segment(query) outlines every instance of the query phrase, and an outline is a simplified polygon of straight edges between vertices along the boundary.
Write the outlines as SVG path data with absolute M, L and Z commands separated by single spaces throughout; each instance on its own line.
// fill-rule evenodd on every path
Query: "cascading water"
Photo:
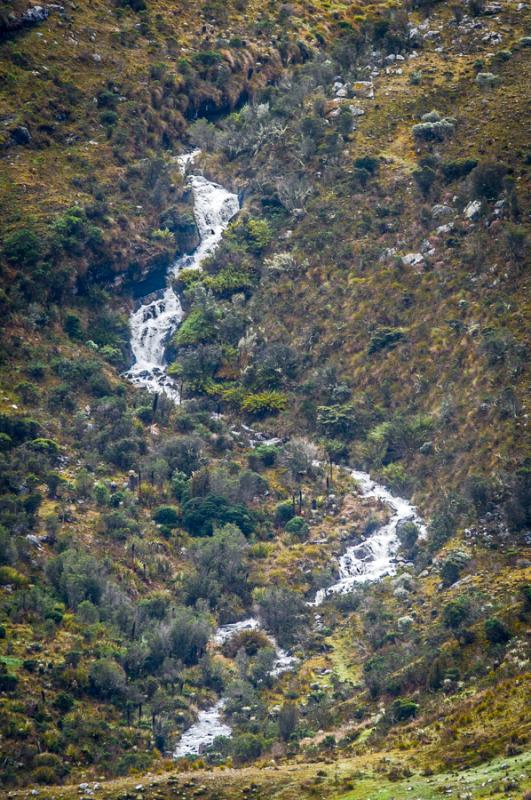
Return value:
M 217 737 L 231 735 L 232 731 L 229 725 L 224 721 L 223 714 L 225 703 L 223 698 L 209 708 L 199 712 L 196 722 L 184 732 L 174 751 L 175 758 L 198 754 L 211 745 Z M 234 636 L 243 631 L 250 631 L 260 629 L 260 622 L 255 618 L 251 617 L 240 621 L 222 626 L 217 629 L 211 640 L 213 645 L 219 647 L 226 643 Z M 296 659 L 278 646 L 274 638 L 268 635 L 276 653 L 276 657 L 270 674 L 275 677 L 292 668 Z
M 199 175 L 190 175 L 187 179 L 193 193 L 194 203 L 194 214 L 200 237 L 200 244 L 192 254 L 183 256 L 175 262 L 168 272 L 167 287 L 155 296 L 150 296 L 130 315 L 131 341 L 134 363 L 126 374 L 132 383 L 154 392 L 163 392 L 176 402 L 180 402 L 180 396 L 166 369 L 165 351 L 169 337 L 174 333 L 183 317 L 183 312 L 179 299 L 171 285 L 173 279 L 185 268 L 200 268 L 203 261 L 214 253 L 228 224 L 240 209 L 237 196 Z M 406 500 L 396 497 L 383 487 L 373 482 L 367 473 L 350 470 L 363 496 L 377 498 L 393 510 L 392 519 L 364 541 L 348 548 L 339 561 L 340 580 L 335 584 L 318 592 L 312 605 L 319 606 L 330 594 L 349 592 L 356 584 L 379 579 L 396 571 L 394 560 L 398 547 L 397 527 L 401 521 L 413 520 L 423 536 L 426 531 L 413 506 Z M 174 752 L 175 757 L 197 754 L 213 743 L 217 736 L 231 736 L 231 728 L 223 719 L 224 699 L 200 712 L 197 720 L 182 736 Z M 250 618 L 218 628 L 212 640 L 213 645 L 218 647 L 242 630 L 252 630 L 260 627 L 258 620 Z M 279 647 L 273 638 L 269 637 L 276 652 L 276 659 L 270 674 L 277 676 L 293 667 L 295 659 Z M 184 175 L 197 156 L 196 151 L 177 159 Z M 258 438 L 251 440 L 251 446 L 264 441 L 264 436 L 242 425 L 246 433 Z M 276 439 L 270 442 L 281 443 Z
M 187 180 L 193 192 L 194 206 L 194 215 L 200 238 L 200 244 L 193 253 L 179 258 L 168 271 L 167 287 L 154 297 L 150 297 L 132 313 L 130 319 L 131 341 L 134 363 L 126 374 L 131 382 L 153 392 L 163 392 L 176 402 L 180 401 L 179 393 L 166 369 L 165 350 L 168 341 L 182 320 L 183 312 L 179 298 L 172 288 L 172 281 L 182 269 L 199 268 L 204 260 L 214 253 L 229 222 L 237 213 L 240 207 L 237 195 L 199 175 L 190 175 Z M 197 156 L 198 151 L 177 158 L 180 167 L 184 174 Z
M 349 547 L 339 559 L 339 569 L 340 579 L 337 583 L 318 592 L 312 605 L 320 605 L 329 595 L 350 592 L 356 584 L 377 580 L 396 572 L 395 558 L 399 545 L 397 530 L 400 523 L 408 521 L 415 523 L 421 537 L 426 535 L 426 528 L 415 509 L 407 500 L 395 496 L 384 487 L 374 482 L 368 473 L 355 470 L 348 470 L 358 485 L 361 494 L 365 497 L 377 499 L 386 504 L 393 512 L 390 521 L 380 527 L 365 540 Z

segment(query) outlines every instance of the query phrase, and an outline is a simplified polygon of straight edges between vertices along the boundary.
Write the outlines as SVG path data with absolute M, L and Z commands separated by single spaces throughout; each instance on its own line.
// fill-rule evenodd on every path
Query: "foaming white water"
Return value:
M 190 175 L 187 180 L 193 192 L 194 206 L 194 215 L 200 237 L 200 244 L 193 253 L 179 258 L 168 271 L 166 288 L 140 305 L 130 316 L 131 346 L 135 362 L 126 374 L 130 381 L 153 392 L 163 392 L 176 402 L 180 401 L 179 392 L 166 370 L 165 349 L 170 337 L 176 330 L 183 317 L 183 311 L 179 298 L 170 285 L 182 269 L 200 268 L 203 261 L 214 253 L 228 224 L 240 209 L 237 195 L 199 175 Z M 193 162 L 199 150 L 176 159 L 184 174 Z
M 232 730 L 229 725 L 224 722 L 222 714 L 224 706 L 224 700 L 219 700 L 216 704 L 205 710 L 199 712 L 197 721 L 187 730 L 183 734 L 174 752 L 174 757 L 178 758 L 193 754 L 198 754 L 211 745 L 218 736 L 231 736 Z
M 224 700 L 222 699 L 208 709 L 200 712 L 197 721 L 188 729 L 184 732 L 174 752 L 175 758 L 199 754 L 211 745 L 217 736 L 230 736 L 232 732 L 230 727 L 223 719 Z M 215 645 L 220 647 L 240 632 L 260 629 L 260 623 L 258 619 L 252 617 L 219 627 L 214 634 L 211 641 Z M 292 668 L 296 661 L 295 657 L 290 655 L 278 645 L 272 636 L 266 633 L 276 651 L 276 658 L 270 674 L 275 677 Z
M 421 537 L 427 535 L 426 527 L 413 506 L 406 500 L 392 494 L 389 490 L 373 481 L 368 473 L 355 470 L 348 470 L 358 485 L 362 495 L 380 500 L 390 508 L 393 513 L 389 521 L 380 527 L 365 540 L 349 547 L 339 560 L 339 568 L 340 580 L 335 584 L 319 591 L 316 595 L 313 605 L 320 605 L 329 595 L 350 592 L 357 584 L 377 580 L 387 575 L 395 574 L 396 570 L 395 558 L 399 547 L 397 529 L 401 522 L 411 521 L 415 523 Z

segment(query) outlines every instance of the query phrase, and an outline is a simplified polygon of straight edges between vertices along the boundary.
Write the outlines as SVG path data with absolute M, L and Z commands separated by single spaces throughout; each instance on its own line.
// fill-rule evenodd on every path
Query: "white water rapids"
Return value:
M 192 254 L 182 256 L 169 268 L 166 288 L 147 299 L 130 315 L 131 347 L 135 361 L 126 375 L 132 383 L 154 392 L 163 392 L 178 403 L 180 398 L 174 383 L 167 373 L 165 358 L 165 349 L 170 337 L 176 330 L 183 317 L 183 311 L 179 298 L 171 286 L 172 281 L 182 269 L 200 268 L 203 261 L 214 253 L 221 240 L 223 232 L 240 208 L 237 196 L 218 184 L 212 182 L 200 175 L 190 175 L 187 180 L 193 192 L 194 214 L 200 238 L 200 244 Z M 184 175 L 197 156 L 199 150 L 176 159 Z
M 199 175 L 190 175 L 187 179 L 193 193 L 194 203 L 194 215 L 200 236 L 200 244 L 193 253 L 179 258 L 169 270 L 166 289 L 150 296 L 130 316 L 131 342 L 134 362 L 127 374 L 132 383 L 153 392 L 163 392 L 176 402 L 180 402 L 179 394 L 166 368 L 165 349 L 170 336 L 174 333 L 183 317 L 183 310 L 171 283 L 181 270 L 187 268 L 200 268 L 203 260 L 214 253 L 228 224 L 239 210 L 239 201 L 236 195 Z M 407 500 L 395 496 L 382 486 L 375 483 L 367 473 L 349 470 L 359 489 L 362 496 L 379 500 L 389 507 L 392 513 L 391 519 L 360 543 L 349 546 L 339 560 L 339 582 L 318 592 L 310 605 L 319 606 L 329 595 L 351 591 L 358 584 L 379 579 L 396 572 L 395 558 L 398 548 L 397 526 L 408 519 L 417 525 L 421 536 L 426 534 L 426 530 L 415 509 Z M 211 745 L 217 737 L 231 735 L 231 727 L 223 720 L 224 703 L 222 699 L 209 708 L 199 712 L 197 721 L 183 734 L 174 752 L 175 757 L 198 754 Z M 240 631 L 260 628 L 260 622 L 253 617 L 218 628 L 212 639 L 213 646 L 219 647 Z M 271 674 L 277 676 L 293 667 L 296 659 L 278 646 L 273 638 L 269 637 L 276 652 L 276 659 Z M 280 444 L 280 440 L 267 440 L 265 436 L 243 425 L 241 429 L 251 436 L 251 446 L 266 442 Z M 184 174 L 196 158 L 198 151 L 177 159 Z
M 386 488 L 374 482 L 368 473 L 349 469 L 348 471 L 356 482 L 362 496 L 380 500 L 393 511 L 390 520 L 361 542 L 348 547 L 339 560 L 339 568 L 340 580 L 331 586 L 320 590 L 316 595 L 313 605 L 319 605 L 330 595 L 352 591 L 356 584 L 377 580 L 396 572 L 395 558 L 399 545 L 397 531 L 399 524 L 410 520 L 416 525 L 421 537 L 426 535 L 426 527 L 409 501 L 391 494 Z

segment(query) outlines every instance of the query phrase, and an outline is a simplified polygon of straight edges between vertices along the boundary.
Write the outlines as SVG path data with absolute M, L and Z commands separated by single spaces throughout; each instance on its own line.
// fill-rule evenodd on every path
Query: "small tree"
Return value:
M 295 730 L 298 722 L 298 710 L 296 705 L 292 702 L 286 702 L 281 708 L 279 714 L 278 723 L 280 736 L 284 741 L 288 741 Z
M 504 622 L 497 618 L 490 618 L 485 621 L 485 633 L 488 641 L 494 644 L 506 644 L 512 637 L 512 633 Z

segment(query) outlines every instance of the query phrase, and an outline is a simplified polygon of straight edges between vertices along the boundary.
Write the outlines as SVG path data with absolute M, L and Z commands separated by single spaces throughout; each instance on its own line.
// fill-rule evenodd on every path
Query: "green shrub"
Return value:
M 272 445 L 264 445 L 266 444 L 257 446 L 249 455 L 248 458 L 249 466 L 253 469 L 258 469 L 261 467 L 270 467 L 274 465 L 278 457 L 279 451 L 277 447 Z
M 473 158 L 460 158 L 442 163 L 442 169 L 443 175 L 447 182 L 461 179 L 467 176 L 478 164 L 478 160 Z
M 18 395 L 21 399 L 23 403 L 28 404 L 35 403 L 38 398 L 40 393 L 36 385 L 28 381 L 22 381 L 15 386 L 15 390 Z
M 455 122 L 449 118 L 433 121 L 425 121 L 413 126 L 412 131 L 415 139 L 430 142 L 440 142 L 444 140 L 454 132 Z
M 503 180 L 507 172 L 507 168 L 503 163 L 483 162 L 477 166 L 472 175 L 472 184 L 474 197 L 483 198 L 490 200 L 496 199 L 502 191 L 503 185 Z
M 31 772 L 31 781 L 38 784 L 45 785 L 49 785 L 57 783 L 58 776 L 53 767 L 45 766 L 39 766 Z
M 488 641 L 494 644 L 505 644 L 513 637 L 511 632 L 505 623 L 497 618 L 490 618 L 485 621 L 485 633 Z
M 282 526 L 286 525 L 295 515 L 292 501 L 284 501 L 278 504 L 275 508 L 275 512 L 274 516 L 275 524 Z
M 423 166 L 413 171 L 412 175 L 420 190 L 424 196 L 428 196 L 432 186 L 437 178 L 435 170 L 428 166 Z
M 399 463 L 391 463 L 382 468 L 381 472 L 384 483 L 390 487 L 392 491 L 401 492 L 407 490 L 410 485 L 410 480 L 403 465 Z
M 37 438 L 29 442 L 29 446 L 32 450 L 43 453 L 51 457 L 56 456 L 59 452 L 59 445 L 53 440 L 46 438 Z
M 215 334 L 215 329 L 214 320 L 205 314 L 204 310 L 200 308 L 194 308 L 188 315 L 182 323 L 173 338 L 173 342 L 176 347 L 195 345 L 201 342 L 206 342 L 211 340 Z
M 371 174 L 375 174 L 379 168 L 379 159 L 376 157 L 368 155 L 364 155 L 355 159 L 353 163 L 355 168 L 364 170 Z
M 440 574 L 445 586 L 449 586 L 456 582 L 459 578 L 462 570 L 470 560 L 470 556 L 464 552 L 459 550 L 455 550 L 448 553 L 444 559 L 440 567 Z
M 456 630 L 462 626 L 465 621 L 469 618 L 471 609 L 470 604 L 466 598 L 462 597 L 452 600 L 444 606 L 442 616 L 444 624 L 449 628 L 453 630 Z
M 62 713 L 64 714 L 69 712 L 73 708 L 74 704 L 74 699 L 71 694 L 65 691 L 60 691 L 56 697 L 53 703 L 54 707 Z
M 115 111 L 108 109 L 110 110 L 106 110 L 100 114 L 100 121 L 102 125 L 114 126 L 118 120 L 118 115 Z
M 284 393 L 277 391 L 265 391 L 246 396 L 241 404 L 242 411 L 255 416 L 265 416 L 269 414 L 276 414 L 282 411 L 287 407 L 288 399 Z
M 371 337 L 369 342 L 368 353 L 373 354 L 382 350 L 394 348 L 400 340 L 404 338 L 405 334 L 405 330 L 401 328 L 383 327 L 379 327 Z
M 173 527 L 177 527 L 180 520 L 179 510 L 172 506 L 161 506 L 153 513 L 153 518 L 156 523 Z
M 307 522 L 301 516 L 297 516 L 290 519 L 285 526 L 285 531 L 290 534 L 292 534 L 301 540 L 305 539 L 309 532 L 309 526 Z
M 45 377 L 47 370 L 47 366 L 45 363 L 38 361 L 34 361 L 27 364 L 25 368 L 27 375 L 35 380 L 41 380 Z
M 64 322 L 63 327 L 65 331 L 71 339 L 77 340 L 81 340 L 83 337 L 83 331 L 79 317 L 73 313 L 68 313 L 65 318 Z
M 231 749 L 236 763 L 246 763 L 255 759 L 261 755 L 264 748 L 264 741 L 262 737 L 258 735 L 249 733 L 244 733 L 236 735 L 232 738 Z
M 4 246 L 4 254 L 9 261 L 17 265 L 29 267 L 35 266 L 42 254 L 41 240 L 37 234 L 29 229 L 25 228 L 14 232 L 5 239 Z
M 408 699 L 402 698 L 397 698 L 393 703 L 391 709 L 391 713 L 393 721 L 404 721 L 412 718 L 416 716 L 419 708 L 418 704 Z
M 224 496 L 208 495 L 204 497 L 196 497 L 184 502 L 182 512 L 182 525 L 193 536 L 212 536 L 215 524 L 220 526 L 230 523 L 236 525 L 244 534 L 248 535 L 254 530 L 255 522 L 253 514 L 242 504 L 231 505 Z

